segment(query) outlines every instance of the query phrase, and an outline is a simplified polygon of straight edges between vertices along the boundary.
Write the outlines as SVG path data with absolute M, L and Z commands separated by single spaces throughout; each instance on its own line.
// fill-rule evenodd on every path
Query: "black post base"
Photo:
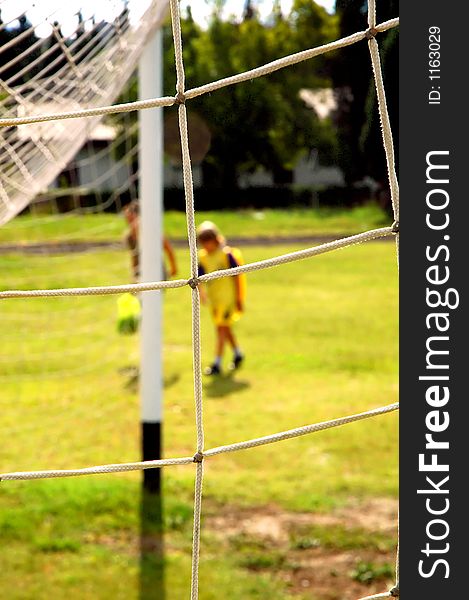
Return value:
M 161 488 L 162 480 L 160 468 L 143 470 L 143 484 L 141 500 L 140 564 L 140 600 L 164 600 L 165 595 L 164 576 L 164 541 L 162 492 Z M 160 423 L 142 423 L 142 456 L 144 461 L 151 460 L 157 460 L 161 458 L 161 433 L 162 429 Z
M 142 456 L 144 461 L 161 459 L 161 449 L 162 445 L 161 432 L 161 423 L 144 423 L 142 425 Z M 145 492 L 156 494 L 161 494 L 161 468 L 147 469 L 143 471 L 143 485 Z

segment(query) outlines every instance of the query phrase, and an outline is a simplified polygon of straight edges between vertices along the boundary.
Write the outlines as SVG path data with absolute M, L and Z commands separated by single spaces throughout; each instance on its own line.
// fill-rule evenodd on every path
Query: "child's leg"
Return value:
M 224 326 L 217 326 L 216 354 L 216 362 L 219 367 L 223 354 L 224 348 L 227 337 L 227 328 Z
M 228 328 L 225 323 L 226 317 L 226 309 L 222 306 L 212 306 L 212 315 L 216 329 L 215 358 L 212 364 L 203 371 L 207 375 L 218 375 L 221 371 L 221 364 L 225 345 L 228 340 Z
M 216 375 L 220 374 L 221 370 L 221 363 L 225 344 L 226 338 L 226 328 L 217 324 L 216 329 L 216 340 L 215 355 L 215 359 L 211 366 L 207 367 L 203 372 L 207 375 Z
M 238 345 L 232 329 L 228 325 L 226 336 L 228 341 L 232 347 L 234 352 L 234 358 L 230 368 L 236 369 L 240 366 L 242 362 L 244 357 Z
M 238 347 L 234 334 L 230 326 L 227 326 L 226 330 L 226 336 L 227 340 L 230 344 L 235 351 Z

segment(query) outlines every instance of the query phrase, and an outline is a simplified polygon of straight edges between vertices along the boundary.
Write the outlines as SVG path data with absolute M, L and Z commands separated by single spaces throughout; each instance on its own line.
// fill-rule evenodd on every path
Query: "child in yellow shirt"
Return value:
M 212 317 L 216 328 L 216 354 L 214 362 L 205 370 L 205 375 L 218 375 L 221 371 L 221 365 L 225 344 L 229 343 L 233 350 L 234 354 L 230 369 L 239 369 L 244 359 L 231 327 L 240 317 L 244 309 L 245 291 L 245 274 L 233 276 L 221 278 L 206 282 L 200 286 L 201 302 L 210 304 Z M 215 224 L 209 221 L 205 221 L 198 227 L 198 241 L 202 248 L 199 252 L 199 275 L 223 269 L 233 268 L 242 264 L 242 255 L 238 249 L 227 246 L 223 237 Z

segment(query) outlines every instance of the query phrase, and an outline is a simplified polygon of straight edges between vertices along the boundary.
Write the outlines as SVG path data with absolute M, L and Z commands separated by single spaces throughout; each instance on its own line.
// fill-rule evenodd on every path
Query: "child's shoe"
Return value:
M 205 375 L 210 376 L 216 375 L 220 375 L 221 371 L 219 364 L 218 365 L 215 361 L 213 364 L 208 367 L 205 368 L 204 373 Z
M 241 353 L 235 353 L 232 363 L 230 365 L 230 370 L 235 370 L 239 369 L 241 365 L 244 360 L 244 355 Z

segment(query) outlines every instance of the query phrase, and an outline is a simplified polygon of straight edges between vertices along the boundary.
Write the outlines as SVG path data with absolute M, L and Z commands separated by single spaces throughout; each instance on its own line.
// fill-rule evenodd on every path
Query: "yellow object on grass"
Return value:
M 117 323 L 118 332 L 122 334 L 133 334 L 138 330 L 141 313 L 141 306 L 137 297 L 130 293 L 125 293 L 118 297 L 117 303 L 118 313 L 118 325 Z

